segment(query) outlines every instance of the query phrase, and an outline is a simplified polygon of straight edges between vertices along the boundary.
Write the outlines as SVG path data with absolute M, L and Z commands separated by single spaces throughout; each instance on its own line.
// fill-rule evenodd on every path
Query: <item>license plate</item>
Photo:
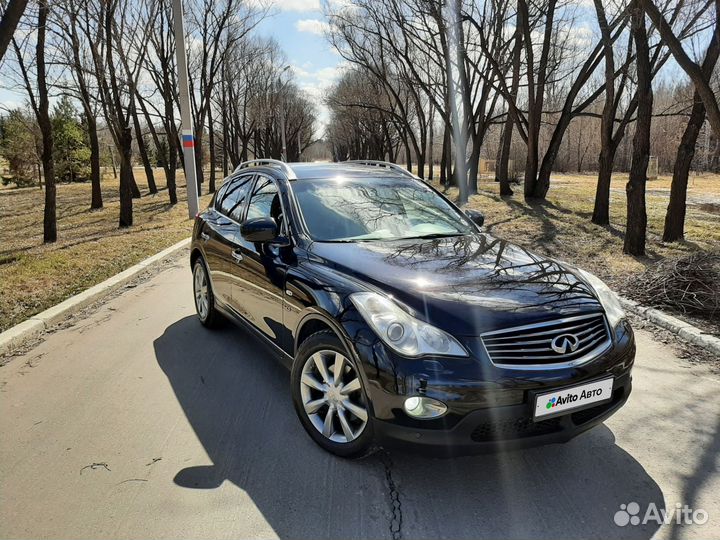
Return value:
M 537 395 L 535 399 L 534 419 L 543 419 L 548 417 L 561 415 L 581 409 L 591 405 L 610 401 L 612 397 L 613 377 L 573 387 L 561 389 Z

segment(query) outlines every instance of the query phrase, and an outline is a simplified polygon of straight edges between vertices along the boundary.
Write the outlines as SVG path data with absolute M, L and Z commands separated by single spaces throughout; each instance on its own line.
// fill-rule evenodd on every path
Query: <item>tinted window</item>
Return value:
M 227 216 L 236 221 L 241 221 L 243 208 L 252 184 L 253 175 L 246 175 L 237 178 L 231 179 L 227 184 L 223 186 L 218 194 L 216 205 L 216 209 Z
M 224 181 L 220 188 L 217 190 L 213 198 L 213 205 L 216 210 L 220 211 L 221 207 L 220 203 L 224 197 L 225 193 L 229 187 L 232 182 L 230 179 Z
M 464 235 L 475 231 L 469 221 L 437 193 L 418 181 L 365 178 L 341 178 L 323 180 L 299 181 L 292 186 L 309 233 L 317 241 L 393 240 L 397 239 Z
M 264 217 L 271 217 L 278 222 L 279 213 L 281 212 L 277 188 L 273 181 L 267 178 L 259 177 L 252 195 L 249 205 L 246 219 L 250 219 Z

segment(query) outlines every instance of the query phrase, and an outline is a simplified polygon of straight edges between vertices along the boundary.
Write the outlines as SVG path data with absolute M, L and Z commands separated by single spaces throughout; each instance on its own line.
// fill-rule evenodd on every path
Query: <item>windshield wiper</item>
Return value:
M 452 233 L 435 233 L 424 235 L 414 236 L 408 237 L 404 237 L 404 239 L 427 239 L 444 238 L 462 236 L 466 234 L 458 232 Z

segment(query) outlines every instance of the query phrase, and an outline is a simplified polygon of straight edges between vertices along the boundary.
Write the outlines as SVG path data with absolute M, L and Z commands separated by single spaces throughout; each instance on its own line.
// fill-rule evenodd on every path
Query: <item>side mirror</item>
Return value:
M 247 220 L 241 226 L 241 234 L 244 239 L 254 243 L 261 243 L 270 242 L 276 239 L 278 234 L 278 226 L 274 219 L 267 217 L 260 217 Z
M 482 227 L 484 223 L 485 219 L 484 214 L 475 210 L 469 209 L 464 211 L 468 218 L 475 223 L 478 227 Z

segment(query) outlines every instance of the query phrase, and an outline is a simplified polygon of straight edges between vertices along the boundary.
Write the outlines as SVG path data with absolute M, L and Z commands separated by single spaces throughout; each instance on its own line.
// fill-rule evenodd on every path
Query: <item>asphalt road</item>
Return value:
M 96 312 L 51 335 L 38 346 L 0 369 L 0 536 L 23 538 L 267 538 L 550 538 L 720 538 L 720 377 L 705 367 L 677 357 L 671 347 L 658 342 L 647 332 L 638 332 L 639 353 L 634 374 L 635 390 L 627 406 L 607 422 L 567 444 L 502 454 L 446 460 L 383 453 L 361 461 L 345 461 L 326 454 L 313 444 L 294 416 L 288 389 L 289 375 L 261 344 L 230 325 L 208 332 L 193 317 L 190 271 L 182 261 L 102 305 Z M 678 503 L 707 512 L 710 521 L 703 525 L 616 525 L 613 518 L 622 503 L 638 502 L 642 518 L 650 502 L 672 514 Z

